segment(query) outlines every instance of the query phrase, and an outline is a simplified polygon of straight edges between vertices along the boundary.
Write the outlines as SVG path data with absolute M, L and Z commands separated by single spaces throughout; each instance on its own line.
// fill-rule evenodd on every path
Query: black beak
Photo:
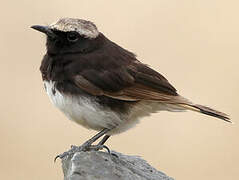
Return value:
M 47 26 L 34 25 L 32 26 L 31 27 L 31 28 L 46 34 L 48 36 L 52 38 L 56 38 L 56 34 Z

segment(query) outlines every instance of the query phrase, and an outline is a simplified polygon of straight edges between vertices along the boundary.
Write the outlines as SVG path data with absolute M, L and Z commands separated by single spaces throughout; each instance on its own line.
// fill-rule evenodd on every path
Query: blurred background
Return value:
M 78 146 L 96 133 L 83 128 L 67 119 L 64 115 L 51 104 L 44 90 L 39 69 L 42 57 L 45 52 L 45 39 L 44 35 L 30 29 L 31 25 L 40 24 L 47 25 L 62 17 L 71 17 L 87 19 L 95 22 L 99 30 L 112 40 L 137 54 L 139 60 L 150 65 L 156 70 L 162 73 L 177 88 L 179 93 L 197 103 L 209 106 L 227 113 L 232 117 L 233 124 L 226 123 L 217 119 L 191 112 L 179 113 L 160 112 L 142 120 L 134 129 L 111 138 L 107 143 L 110 148 L 129 155 L 140 155 L 158 170 L 162 171 L 178 180 L 222 180 L 226 179 L 235 180 L 239 179 L 239 127 L 238 123 L 239 79 L 239 20 L 238 1 L 207 0 L 130 0 L 112 1 L 108 0 L 90 1 L 82 1 L 47 0 L 37 1 L 26 0 L 16 1 L 10 0 L 1 3 L 0 40 L 0 79 L 1 83 L 0 104 L 0 157 L 1 161 L 0 168 L 1 179 L 14 180 L 63 179 L 60 160 L 53 164 L 53 160 L 56 155 L 65 151 L 73 144 Z

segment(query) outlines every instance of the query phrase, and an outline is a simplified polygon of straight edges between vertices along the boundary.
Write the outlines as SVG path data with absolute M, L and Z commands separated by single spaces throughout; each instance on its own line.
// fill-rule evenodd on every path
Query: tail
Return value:
M 180 104 L 179 106 L 184 108 L 190 110 L 198 112 L 211 116 L 221 119 L 227 122 L 230 122 L 231 123 L 230 119 L 227 114 L 220 112 L 205 106 L 194 104 Z

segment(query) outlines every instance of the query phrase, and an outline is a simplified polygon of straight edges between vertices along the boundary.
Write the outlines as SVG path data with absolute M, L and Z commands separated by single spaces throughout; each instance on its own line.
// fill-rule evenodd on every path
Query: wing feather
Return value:
M 116 99 L 128 101 L 137 101 L 141 100 L 152 101 L 156 101 L 175 104 L 187 104 L 188 100 L 178 95 L 175 88 L 160 74 L 141 63 L 137 63 L 129 66 L 123 69 L 122 68 L 105 71 L 101 71 L 91 70 L 86 73 L 79 74 L 74 77 L 74 82 L 77 86 L 85 91 L 90 94 L 98 96 L 105 96 L 110 97 Z
M 98 87 L 93 84 L 82 76 L 81 75 L 77 75 L 74 77 L 74 81 L 77 86 L 83 90 L 93 95 L 100 96 L 104 95 L 103 89 L 102 91 L 99 87 Z

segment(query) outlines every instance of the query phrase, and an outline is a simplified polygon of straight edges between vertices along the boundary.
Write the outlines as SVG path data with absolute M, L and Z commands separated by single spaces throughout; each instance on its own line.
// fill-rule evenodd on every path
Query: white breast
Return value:
M 121 120 L 120 115 L 108 109 L 102 107 L 96 102 L 92 99 L 90 99 L 87 97 L 70 95 L 61 93 L 56 89 L 55 89 L 54 85 L 55 83 L 51 81 L 49 82 L 45 81 L 44 83 L 46 91 L 52 103 L 65 114 L 68 118 L 85 127 L 88 128 L 96 130 L 101 130 L 104 128 L 112 128 L 117 126 L 122 123 L 122 118 Z
M 71 95 L 61 93 L 56 89 L 54 85 L 55 83 L 51 81 L 49 82 L 45 81 L 44 83 L 46 91 L 52 103 L 65 114 L 68 118 L 85 127 L 99 131 L 105 128 L 113 129 L 107 134 L 117 134 L 125 131 L 133 127 L 138 123 L 140 118 L 148 116 L 152 113 L 159 112 L 157 111 L 163 110 L 172 111 L 177 109 L 171 105 L 156 102 L 142 101 L 133 106 L 128 112 L 127 114 L 121 114 L 113 111 L 109 108 L 102 106 L 91 98 L 85 96 L 81 96 Z

